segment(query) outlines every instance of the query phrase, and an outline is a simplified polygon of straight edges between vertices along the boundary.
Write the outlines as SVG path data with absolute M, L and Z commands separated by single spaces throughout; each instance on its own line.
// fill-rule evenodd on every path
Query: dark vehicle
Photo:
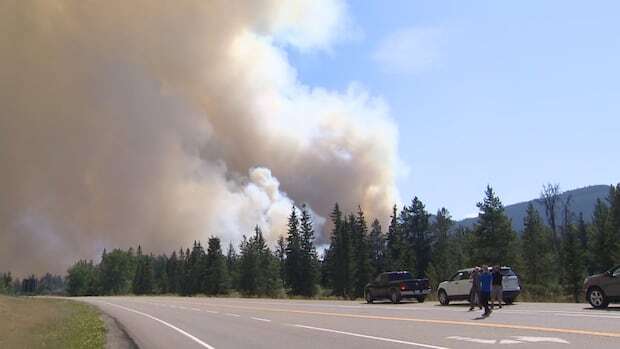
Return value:
M 617 266 L 604 273 L 587 277 L 584 282 L 584 289 L 586 293 L 586 300 L 595 308 L 606 308 L 611 303 L 620 302 L 620 266 Z
M 374 281 L 368 284 L 365 288 L 365 298 L 368 303 L 372 303 L 374 300 L 383 299 L 390 299 L 394 304 L 399 303 L 402 298 L 415 298 L 420 302 L 424 302 L 425 298 L 431 291 L 428 278 L 414 279 L 412 275 L 406 271 L 399 271 L 397 272 L 387 272 L 379 274 Z

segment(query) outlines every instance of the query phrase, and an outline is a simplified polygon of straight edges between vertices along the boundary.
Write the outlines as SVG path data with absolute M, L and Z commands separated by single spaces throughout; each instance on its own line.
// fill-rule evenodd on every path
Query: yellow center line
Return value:
M 268 308 L 248 306 L 242 306 L 226 304 L 206 303 L 192 303 L 210 306 L 218 306 L 238 309 L 275 312 L 290 313 L 310 315 L 317 315 L 350 318 L 380 320 L 401 321 L 434 324 L 494 328 L 526 330 L 542 332 L 571 334 L 604 337 L 620 338 L 620 333 L 592 331 L 575 329 L 557 328 L 510 324 L 470 322 L 466 321 L 441 320 L 433 319 L 425 319 L 406 317 L 400 317 L 369 315 L 312 311 L 291 309 L 273 308 Z

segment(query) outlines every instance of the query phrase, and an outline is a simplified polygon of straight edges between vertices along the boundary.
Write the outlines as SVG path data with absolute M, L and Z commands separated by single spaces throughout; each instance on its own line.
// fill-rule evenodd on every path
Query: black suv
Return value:
M 365 288 L 365 298 L 368 303 L 372 303 L 376 299 L 388 299 L 395 303 L 399 303 L 402 298 L 415 298 L 420 302 L 424 302 L 425 298 L 431 291 L 428 278 L 415 279 L 408 271 L 396 271 L 394 272 L 387 272 L 379 274 L 374 281 L 368 284 Z

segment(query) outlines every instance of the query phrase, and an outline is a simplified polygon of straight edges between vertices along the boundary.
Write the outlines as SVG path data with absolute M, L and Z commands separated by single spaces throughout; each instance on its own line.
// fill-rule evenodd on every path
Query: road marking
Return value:
M 258 321 L 267 322 L 271 322 L 271 320 L 262 318 L 255 317 L 251 317 L 251 319 Z
M 481 339 L 468 337 L 455 336 L 451 336 L 446 338 L 456 340 L 469 342 L 481 344 L 493 344 L 497 343 L 497 340 L 491 339 Z
M 600 318 L 605 318 L 616 319 L 620 319 L 620 316 L 606 315 L 592 315 L 588 314 L 586 315 L 582 315 L 566 313 L 567 314 L 561 313 L 557 313 L 559 314 L 553 314 L 556 316 L 575 317 L 581 317 Z
M 501 339 L 503 340 L 500 340 L 499 344 L 522 344 L 523 342 L 515 340 L 505 339 Z
M 368 339 L 387 342 L 395 343 L 434 349 L 446 349 L 448 348 L 437 346 L 424 344 L 394 339 L 382 337 L 379 337 L 350 332 L 340 331 L 329 329 L 309 326 L 294 324 L 295 327 L 313 330 L 326 332 L 346 335 Z
M 225 315 L 233 317 L 241 317 L 241 315 L 232 313 L 225 313 Z
M 239 306 L 227 304 L 215 304 L 211 303 L 212 306 L 226 307 L 236 309 L 265 311 L 272 312 L 294 313 L 299 314 L 328 316 L 339 317 L 363 319 L 399 321 L 434 324 L 464 326 L 490 328 L 511 329 L 524 330 L 541 332 L 556 333 L 605 337 L 620 338 L 620 333 L 561 328 L 544 327 L 525 325 L 518 325 L 498 323 L 491 323 L 449 320 L 427 319 L 404 317 L 398 317 L 371 315 L 326 312 L 292 309 L 255 307 L 249 306 Z M 210 305 L 206 302 L 201 305 Z
M 514 338 L 520 341 L 536 343 L 547 342 L 552 343 L 569 344 L 571 343 L 561 338 L 549 337 L 541 337 L 521 336 L 512 336 L 512 338 Z
M 200 312 L 201 310 L 197 308 L 191 308 L 191 310 L 195 311 Z
M 221 313 L 219 311 L 205 310 L 205 312 L 213 314 L 217 314 Z
M 172 329 L 182 334 L 191 339 L 195 342 L 208 349 L 215 349 L 213 347 L 203 341 L 183 330 L 165 321 L 146 313 L 119 305 L 107 302 L 101 302 L 111 306 L 117 307 L 126 311 L 138 314 L 151 319 L 171 328 Z

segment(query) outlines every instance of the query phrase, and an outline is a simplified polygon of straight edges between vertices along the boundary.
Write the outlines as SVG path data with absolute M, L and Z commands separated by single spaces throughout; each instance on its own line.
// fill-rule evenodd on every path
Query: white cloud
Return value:
M 440 31 L 435 28 L 416 28 L 411 27 L 404 28 L 390 34 L 382 40 L 378 47 L 373 54 L 373 58 L 380 66 L 381 70 L 387 73 L 398 74 L 415 74 L 426 70 L 436 63 L 439 56 L 438 40 L 440 36 Z

